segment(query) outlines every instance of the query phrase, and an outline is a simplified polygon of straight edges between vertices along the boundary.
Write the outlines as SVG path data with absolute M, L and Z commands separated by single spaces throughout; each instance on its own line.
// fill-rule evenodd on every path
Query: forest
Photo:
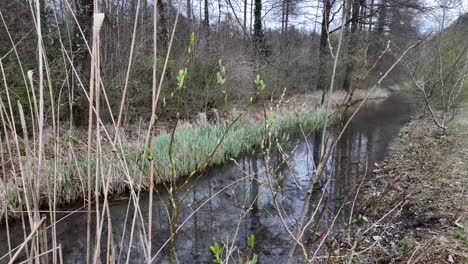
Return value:
M 0 0 L 0 263 L 364 263 L 468 263 L 468 136 L 468 1 L 462 0 L 152 0 Z

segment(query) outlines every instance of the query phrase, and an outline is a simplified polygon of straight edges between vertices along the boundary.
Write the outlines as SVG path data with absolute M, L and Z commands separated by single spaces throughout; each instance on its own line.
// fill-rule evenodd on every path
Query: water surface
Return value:
M 218 167 L 208 169 L 183 203 L 186 208 L 181 215 L 181 222 L 196 211 L 183 226 L 178 233 L 177 256 L 179 263 L 212 263 L 213 258 L 209 248 L 214 243 L 229 240 L 240 252 L 249 253 L 247 237 L 252 234 L 256 235 L 254 252 L 258 254 L 260 263 L 285 263 L 291 240 L 278 216 L 268 183 L 264 158 L 260 155 L 250 155 Z M 410 118 L 410 100 L 396 93 L 385 100 L 368 102 L 351 123 L 336 148 L 327 164 L 326 178 L 321 181 L 325 193 L 321 209 L 325 208 L 319 225 L 310 229 L 305 238 L 305 244 L 313 248 L 319 237 L 333 221 L 335 214 L 340 213 L 337 223 L 349 216 L 349 206 L 341 207 L 346 198 L 353 195 L 353 187 L 360 182 L 366 170 L 366 163 L 371 165 L 384 159 L 388 145 L 397 134 L 399 130 Z M 308 188 L 319 151 L 321 133 L 317 132 L 283 148 L 288 157 L 286 161 L 278 150 L 272 152 L 269 166 L 274 184 L 280 184 L 281 190 L 277 198 L 284 214 L 285 225 L 293 229 L 301 213 L 304 197 L 304 189 Z M 62 245 L 65 263 L 84 263 L 86 256 L 86 213 L 78 213 L 58 223 L 57 228 L 58 243 Z M 120 259 L 123 264 L 126 259 L 133 213 L 133 208 L 126 219 L 128 200 L 124 199 L 111 203 L 112 221 L 112 234 L 116 246 L 115 253 L 119 259 L 120 243 L 123 241 L 123 248 Z M 166 209 L 161 201 L 153 203 L 153 238 L 152 251 L 154 255 L 169 237 L 169 232 Z M 144 263 L 143 247 L 140 239 L 141 231 L 137 223 L 129 263 Z M 11 223 L 10 230 L 13 246 L 20 244 L 23 236 L 21 224 Z M 0 231 L 0 255 L 7 253 L 6 233 L 3 227 Z M 166 246 L 156 258 L 154 263 L 168 263 L 169 246 Z M 140 203 L 144 219 L 148 218 L 148 196 L 143 196 Z M 309 216 L 315 211 L 322 192 L 316 190 L 314 194 Z M 105 262 L 107 235 L 107 228 L 104 228 L 102 243 L 102 262 Z M 168 200 L 163 188 L 159 188 L 161 192 L 161 200 Z M 237 250 L 230 260 L 238 262 L 239 257 Z M 281 182 L 276 181 L 279 174 L 285 179 Z M 327 135 L 336 136 L 337 131 L 332 131 Z M 122 235 L 124 227 L 126 231 L 122 240 Z M 225 186 L 231 186 L 220 192 Z

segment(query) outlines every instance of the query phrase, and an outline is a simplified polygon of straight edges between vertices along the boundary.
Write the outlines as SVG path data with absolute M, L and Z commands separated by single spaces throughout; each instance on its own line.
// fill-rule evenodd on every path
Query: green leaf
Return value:
M 178 81 L 178 89 L 181 89 L 184 85 L 185 78 L 187 71 L 187 69 L 180 69 L 179 72 L 177 79 Z
M 224 85 L 224 84 L 226 80 L 225 68 L 223 66 L 221 60 L 219 60 L 220 71 L 217 72 L 217 80 L 218 84 L 223 85 Z
M 190 38 L 190 48 L 193 48 L 194 47 L 195 39 L 195 34 L 196 33 L 192 32 Z
M 253 249 L 255 245 L 255 236 L 256 235 L 252 234 L 248 237 L 248 244 L 250 249 L 253 250 Z
M 277 187 L 280 187 L 282 185 L 284 178 L 284 177 L 281 173 L 278 175 L 277 182 Z
M 265 85 L 263 80 L 259 77 L 261 76 L 257 74 L 255 82 L 256 85 L 259 90 L 264 91 L 266 89 L 266 85 Z
M 223 85 L 225 82 L 225 80 L 222 76 L 220 72 L 217 72 L 217 80 L 218 84 Z
M 145 153 L 144 158 L 149 161 L 151 161 L 153 157 L 152 158 L 151 149 L 148 147 L 147 147 L 144 152 Z
M 259 85 L 260 81 L 261 81 L 260 77 L 261 76 L 257 74 L 255 82 L 255 84 Z
M 246 264 L 256 264 L 258 260 L 258 258 L 257 254 L 254 254 L 253 258 L 251 259 L 253 260 L 248 260 L 248 261 L 244 263 Z
M 214 256 L 214 258 L 213 262 L 216 263 L 221 264 L 221 257 L 223 250 L 223 248 L 219 246 L 220 245 L 216 242 L 212 245 L 214 246 L 210 246 L 210 250 L 211 250 Z

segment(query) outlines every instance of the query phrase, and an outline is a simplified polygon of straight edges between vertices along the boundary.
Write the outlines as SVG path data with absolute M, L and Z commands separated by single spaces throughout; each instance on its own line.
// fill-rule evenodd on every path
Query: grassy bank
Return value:
M 272 138 L 284 141 L 295 135 L 302 136 L 302 132 L 309 133 L 323 126 L 326 116 L 324 110 L 320 108 L 321 93 L 317 92 L 306 95 L 291 96 L 288 100 L 265 102 L 254 105 L 233 124 L 220 120 L 216 122 L 208 122 L 205 114 L 195 120 L 180 122 L 175 131 L 172 149 L 176 177 L 182 177 L 191 173 L 205 163 L 206 167 L 221 165 L 227 160 L 250 152 L 259 147 L 264 135 L 265 121 L 263 106 L 267 109 L 267 123 L 271 126 L 269 131 Z M 149 187 L 148 160 L 153 158 L 157 184 L 166 181 L 171 176 L 169 150 L 171 143 L 171 125 L 166 122 L 157 126 L 165 128 L 158 132 L 148 155 L 143 158 L 144 146 L 144 135 L 138 127 L 121 131 L 123 148 L 118 150 L 119 156 L 115 158 L 115 150 L 105 141 L 101 144 L 100 168 L 105 176 L 109 170 L 109 196 L 118 197 L 127 193 L 130 183 L 142 183 L 138 187 L 145 189 Z M 86 131 L 78 130 L 73 132 L 63 131 L 64 136 L 59 139 L 60 148 L 57 152 L 49 147 L 46 164 L 44 177 L 48 178 L 41 181 L 40 189 L 42 206 L 47 208 L 48 194 L 53 193 L 51 183 L 55 183 L 57 205 L 64 205 L 78 201 L 87 195 L 87 158 Z M 5 179 L 0 186 L 1 213 L 6 209 L 10 212 L 17 211 L 24 207 L 23 188 L 19 171 L 19 162 L 23 164 L 23 174 L 28 178 L 36 172 L 37 164 L 23 156 L 19 159 L 14 156 L 12 162 L 5 153 Z M 330 114 L 345 100 L 346 93 L 339 91 L 332 94 L 332 108 Z M 381 88 L 369 98 L 374 99 L 386 97 L 389 93 Z M 360 100 L 366 95 L 365 91 L 358 91 L 353 100 Z M 90 169 L 94 172 L 96 168 L 96 157 L 93 156 Z M 53 147 L 53 138 L 49 137 L 45 144 Z M 216 147 L 220 143 L 213 156 L 206 162 L 207 158 Z M 233 110 L 231 120 L 235 119 L 236 115 Z M 95 185 L 95 178 L 90 181 Z
M 243 116 L 231 125 L 227 122 L 215 123 L 209 123 L 204 119 L 193 123 L 185 122 L 180 124 L 175 131 L 172 148 L 175 174 L 179 177 L 187 175 L 196 170 L 219 145 L 213 156 L 207 163 L 207 167 L 221 165 L 228 159 L 235 158 L 252 151 L 260 145 L 263 135 L 265 121 L 259 122 L 248 116 Z M 164 131 L 156 136 L 149 156 L 143 157 L 143 144 L 130 140 L 124 143 L 125 161 L 121 159 L 112 159 L 112 153 L 110 149 L 103 148 L 102 162 L 103 171 L 111 170 L 109 194 L 117 197 L 127 191 L 129 187 L 128 174 L 134 183 L 141 183 L 141 188 L 147 188 L 150 183 L 149 179 L 146 175 L 148 168 L 142 168 L 141 164 L 149 163 L 146 159 L 152 158 L 155 162 L 156 181 L 160 183 L 169 179 L 170 175 L 170 163 L 169 150 L 171 143 L 171 133 Z M 55 165 L 53 159 L 48 161 L 45 176 L 49 178 L 50 182 L 56 182 L 57 194 L 57 204 L 65 204 L 73 202 L 84 197 L 87 189 L 86 183 L 87 157 L 84 151 L 70 151 L 60 157 L 57 163 L 57 170 L 54 175 Z M 293 113 L 284 114 L 272 113 L 268 115 L 267 121 L 271 126 L 271 137 L 286 141 L 291 134 L 297 133 L 302 130 L 307 133 L 311 132 L 323 126 L 325 119 L 325 111 Z M 6 200 L 8 211 L 17 211 L 23 206 L 22 199 L 18 197 L 18 193 L 22 193 L 22 189 L 13 177 L 0 187 L 1 198 Z M 45 178 L 41 185 L 42 201 L 46 205 L 48 189 Z M 90 168 L 94 171 L 96 166 L 94 157 Z M 36 173 L 26 169 L 24 174 Z M 93 185 L 96 179 L 92 179 Z

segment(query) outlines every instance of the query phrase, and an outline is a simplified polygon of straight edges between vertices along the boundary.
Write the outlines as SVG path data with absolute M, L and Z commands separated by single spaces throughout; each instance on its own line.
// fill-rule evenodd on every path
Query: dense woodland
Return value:
M 160 115 L 173 115 L 173 94 L 177 74 L 187 60 L 187 50 L 190 40 L 190 32 L 195 32 L 195 43 L 188 67 L 186 96 L 184 117 L 189 118 L 193 113 L 207 111 L 213 108 L 222 108 L 224 96 L 217 85 L 216 74 L 221 60 L 227 72 L 229 96 L 233 102 L 243 104 L 256 92 L 252 79 L 259 73 L 268 85 L 264 98 L 279 97 L 285 89 L 289 93 L 304 93 L 329 88 L 334 56 L 330 53 L 336 48 L 341 30 L 344 29 L 344 42 L 341 50 L 337 73 L 336 88 L 350 91 L 352 87 L 365 88 L 369 85 L 367 71 L 376 61 L 387 45 L 387 41 L 391 41 L 391 49 L 373 70 L 372 76 L 376 76 L 387 68 L 399 53 L 414 42 L 427 37 L 420 29 L 422 14 L 432 12 L 438 6 L 426 5 L 416 0 L 407 1 L 391 0 L 362 0 L 344 1 L 348 5 L 343 15 L 343 1 L 268 0 L 236 1 L 208 0 L 197 2 L 178 2 L 161 0 L 156 2 L 158 13 L 157 19 L 158 37 L 158 79 L 160 79 L 166 55 L 171 47 L 162 95 L 167 103 L 167 108 L 158 110 Z M 152 53 L 153 1 L 99 1 L 99 11 L 105 14 L 101 37 L 101 63 L 102 81 L 106 88 L 111 108 L 115 110 L 119 107 L 119 98 L 127 78 L 129 89 L 128 100 L 125 110 L 125 120 L 148 119 L 151 106 Z M 91 29 L 92 25 L 93 1 L 88 0 L 42 1 L 41 16 L 48 67 L 52 77 L 47 82 L 51 87 L 50 96 L 59 101 L 61 118 L 77 126 L 85 124 L 87 101 L 84 91 L 89 86 Z M 37 80 L 37 46 L 34 41 L 34 19 L 29 1 L 18 1 L 1 2 L 2 19 L 0 51 L 8 84 L 14 92 L 15 99 L 27 104 L 28 88 L 31 84 L 26 72 L 33 69 Z M 394 71 L 389 82 L 399 82 L 403 77 L 401 72 Z M 345 15 L 345 25 L 341 27 L 341 18 Z M 171 46 L 171 34 L 174 28 L 175 35 Z M 440 29 L 433 27 L 432 36 Z M 132 50 L 131 65 L 127 64 Z

